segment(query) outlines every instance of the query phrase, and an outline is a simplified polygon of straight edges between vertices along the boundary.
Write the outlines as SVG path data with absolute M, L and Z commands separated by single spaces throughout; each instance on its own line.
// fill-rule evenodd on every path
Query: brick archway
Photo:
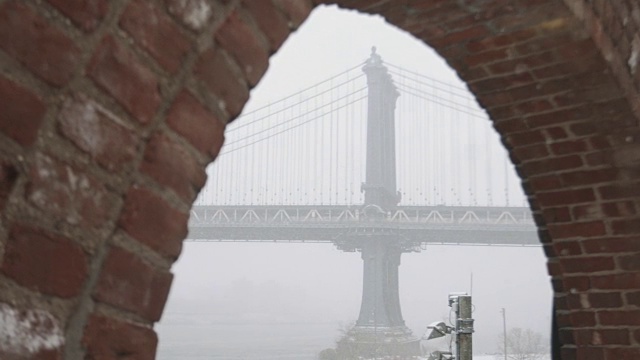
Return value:
M 314 5 L 303 0 L 241 1 L 174 0 L 88 1 L 53 0 L 30 2 L 0 0 L 0 207 L 0 318 L 7 324 L 0 338 L 0 357 L 56 359 L 153 358 L 157 339 L 151 327 L 160 317 L 171 281 L 170 267 L 180 252 L 189 206 L 204 183 L 204 166 L 214 158 L 222 143 L 224 124 L 236 116 L 267 67 L 269 55 L 278 49 L 291 30 L 304 21 Z M 638 88 L 640 84 L 640 5 L 633 1 L 589 2 L 581 0 L 391 1 L 343 0 L 340 6 L 378 14 L 433 47 L 459 73 L 491 116 L 525 185 L 549 262 L 555 294 L 562 359 L 631 359 L 640 357 L 640 226 L 638 220 L 640 145 Z

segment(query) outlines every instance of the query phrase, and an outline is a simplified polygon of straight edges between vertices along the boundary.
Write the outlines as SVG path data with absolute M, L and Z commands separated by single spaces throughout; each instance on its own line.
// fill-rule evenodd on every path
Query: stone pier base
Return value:
M 358 357 L 371 358 L 383 356 L 394 356 L 401 360 L 403 356 L 410 357 L 420 355 L 420 350 L 419 339 L 414 336 L 409 328 L 405 326 L 383 327 L 374 327 L 354 326 L 337 344 L 337 352 L 340 359 L 357 359 Z

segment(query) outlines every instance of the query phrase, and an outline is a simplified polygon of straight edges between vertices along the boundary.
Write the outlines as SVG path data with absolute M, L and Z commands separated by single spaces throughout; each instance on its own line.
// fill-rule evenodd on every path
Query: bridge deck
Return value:
M 367 216 L 359 206 L 332 206 L 196 206 L 191 210 L 189 240 L 199 241 L 324 242 L 338 242 L 347 234 L 362 231 L 377 232 L 384 231 L 392 233 L 411 243 L 498 245 L 539 245 L 536 230 L 528 208 L 520 207 L 409 206 L 400 206 L 392 211 L 374 216 Z

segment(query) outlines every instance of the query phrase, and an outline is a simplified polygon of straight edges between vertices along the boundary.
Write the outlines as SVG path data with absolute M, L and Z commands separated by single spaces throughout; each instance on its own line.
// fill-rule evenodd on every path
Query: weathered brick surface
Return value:
M 187 234 L 187 225 L 188 215 L 174 208 L 161 198 L 148 190 L 133 186 L 126 195 L 124 208 L 119 223 L 123 230 L 135 239 L 148 246 L 164 256 L 174 259 L 179 255 L 182 247 L 182 241 Z
M 30 145 L 34 143 L 41 125 L 46 108 L 44 102 L 36 95 L 27 89 L 6 78 L 0 77 L 0 98 L 3 102 L 2 111 L 0 111 L 0 131 L 22 145 Z
M 190 200 L 202 182 L 202 165 L 196 164 L 189 144 L 206 157 L 215 157 L 223 141 L 223 124 L 239 115 L 250 91 L 266 70 L 268 56 L 309 14 L 314 4 L 302 0 L 228 1 L 134 0 L 126 2 L 49 0 L 32 2 L 0 0 L 0 134 L 6 141 L 0 159 L 0 204 L 10 213 L 2 216 L 3 230 L 11 229 L 15 209 L 39 210 L 53 218 L 46 223 L 78 225 L 76 238 L 61 240 L 42 229 L 46 244 L 73 256 L 73 247 L 87 241 L 85 230 L 118 226 L 134 239 L 171 260 L 179 254 L 187 216 L 162 199 Z M 384 16 L 386 20 L 434 47 L 468 84 L 492 118 L 524 180 L 549 265 L 558 308 L 563 360 L 580 359 L 638 359 L 639 245 L 638 207 L 640 203 L 639 139 L 640 43 L 640 6 L 636 1 L 518 0 L 396 2 L 372 0 L 340 0 L 338 5 Z M 141 261 L 142 255 L 111 248 L 92 293 L 95 299 L 153 322 L 159 317 L 172 275 Z M 70 344 L 86 350 L 87 358 L 108 358 L 126 355 L 137 358 L 152 358 L 156 337 L 147 329 L 118 320 L 91 315 L 82 344 Z M 8 238 L 3 256 L 33 252 L 33 257 L 19 263 L 3 260 L 3 274 L 19 285 L 49 296 L 69 297 L 78 291 L 72 274 L 61 293 L 55 279 L 47 283 L 29 274 L 41 274 L 38 249 L 30 250 L 33 238 Z M 106 170 L 120 176 L 120 186 L 95 177 Z M 133 182 L 153 180 L 154 192 L 134 187 L 122 194 Z M 198 92 L 198 99 L 219 100 L 207 109 L 189 91 Z M 101 109 L 92 98 L 98 96 L 101 104 L 118 103 L 117 109 Z M 184 60 L 187 51 L 197 51 L 195 64 Z M 112 205 L 125 199 L 120 217 Z M 92 80 L 102 93 L 84 87 Z M 139 123 L 131 124 L 121 109 Z M 162 41 L 177 44 L 167 48 Z
M 314 6 L 311 1 L 307 0 L 273 0 L 276 5 L 285 13 L 290 23 L 289 27 L 293 29 L 298 27 L 309 15 Z
M 117 117 L 86 96 L 80 94 L 76 94 L 65 101 L 58 116 L 59 130 L 66 137 L 76 146 L 89 155 L 102 166 L 108 170 L 120 171 L 131 165 L 135 157 L 139 139 L 134 132 L 121 124 Z
M 279 48 L 287 37 L 290 31 L 287 20 L 284 15 L 279 10 L 272 1 L 245 1 L 244 5 L 258 25 L 269 41 L 271 50 L 275 50 Z
M 214 16 L 215 10 L 210 2 L 206 0 L 194 0 L 190 1 L 178 0 L 165 0 L 165 3 L 169 12 L 173 15 L 184 25 L 195 31 L 201 31 Z
M 0 210 L 1 212 L 16 181 L 18 176 L 18 172 L 16 168 L 11 163 L 4 161 L 0 161 Z
M 155 321 L 159 320 L 167 298 L 173 274 L 162 270 L 156 269 L 145 263 L 134 254 L 118 248 L 111 248 L 101 269 L 97 285 L 93 296 L 97 301 L 106 303 L 138 314 L 150 321 Z
M 10 360 L 36 359 L 37 360 L 63 360 L 63 339 L 61 338 L 63 333 L 62 324 L 48 311 L 30 306 L 18 305 L 0 302 L 0 313 L 2 314 L 3 326 L 3 341 L 0 347 L 0 358 Z M 15 326 L 19 327 L 20 335 L 16 335 L 12 330 L 18 330 Z M 46 339 L 50 341 L 38 341 L 41 339 Z M 24 341 L 30 339 L 33 341 Z
M 204 154 L 214 158 L 216 157 L 224 141 L 224 126 L 218 119 L 187 91 L 182 91 L 175 100 L 167 115 L 167 123 L 171 128 L 186 139 L 197 149 Z
M 251 86 L 255 86 L 266 70 L 268 66 L 268 52 L 255 30 L 242 19 L 237 12 L 230 15 L 226 21 L 216 33 L 216 39 L 224 49 L 234 57 L 240 66 L 247 80 Z M 235 46 L 235 44 L 243 44 L 243 46 Z
M 44 18 L 39 15 L 24 2 L 20 1 L 10 1 L 0 5 L 0 48 L 15 58 L 31 71 L 52 85 L 61 86 L 69 81 L 78 63 L 80 52 L 75 43 L 59 29 L 51 24 Z
M 46 294 L 66 298 L 78 295 L 87 276 L 87 257 L 81 248 L 70 240 L 59 236 L 48 234 L 42 230 L 23 224 L 16 224 L 11 227 L 4 257 L 0 271 L 21 285 Z
M 249 96 L 249 89 L 247 83 L 242 76 L 231 64 L 228 56 L 218 49 L 209 49 L 201 55 L 196 64 L 195 69 L 195 75 L 197 79 L 204 83 L 205 87 L 215 95 L 222 103 L 218 105 L 229 113 L 232 118 L 235 118 L 241 111 Z
M 83 343 L 87 350 L 86 354 L 86 358 L 91 359 L 117 359 L 122 358 L 123 354 L 128 358 L 140 360 L 151 360 L 155 358 L 155 351 L 157 344 L 157 336 L 153 330 L 143 326 L 125 322 L 95 314 L 90 317 L 84 332 Z
M 80 170 L 51 157 L 38 153 L 29 171 L 29 180 L 26 190 L 26 200 L 44 212 L 51 218 L 83 228 L 98 228 L 105 225 L 109 213 L 115 204 L 104 184 L 98 179 Z
M 148 124 L 152 119 L 160 103 L 161 99 L 158 78 L 146 67 L 128 50 L 111 36 L 107 36 L 100 44 L 90 63 L 88 70 L 89 76 L 103 89 L 112 96 L 132 115 L 143 124 Z
M 142 163 L 141 162 L 140 170 L 153 178 L 162 185 L 170 187 L 180 196 L 188 202 L 192 202 L 195 198 L 199 190 L 204 186 L 206 178 L 205 172 L 190 153 L 182 146 L 163 134 L 158 133 L 153 135 L 147 146 Z
M 173 73 L 178 70 L 186 54 L 190 48 L 190 44 L 188 40 L 181 32 L 177 24 L 166 14 L 160 9 L 147 1 L 139 0 L 135 0 L 130 3 L 120 20 L 120 26 L 134 38 L 145 50 L 149 52 L 160 65 L 168 71 Z
M 83 30 L 88 32 L 94 30 L 100 23 L 106 14 L 109 8 L 109 0 L 47 0 L 51 5 L 55 7 L 66 16 L 75 24 Z

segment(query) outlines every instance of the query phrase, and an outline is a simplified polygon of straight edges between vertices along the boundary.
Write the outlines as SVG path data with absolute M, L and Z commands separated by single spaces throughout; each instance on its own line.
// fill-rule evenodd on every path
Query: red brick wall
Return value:
M 214 159 L 222 143 L 224 124 L 237 116 L 248 97 L 249 89 L 259 81 L 273 52 L 308 15 L 313 5 L 306 0 L 217 1 L 145 0 L 56 0 L 36 1 L 0 0 L 0 318 L 12 320 L 10 340 L 0 339 L 0 358 L 77 359 L 154 358 L 157 339 L 151 325 L 160 318 L 172 279 L 170 268 L 180 252 L 190 205 L 205 181 L 204 165 Z M 412 33 L 439 52 L 467 83 L 491 116 L 520 174 L 538 224 L 554 285 L 563 359 L 640 359 L 640 132 L 637 124 L 640 119 L 640 4 L 631 0 L 550 0 L 418 1 L 344 0 L 339 5 L 382 15 L 391 23 Z

